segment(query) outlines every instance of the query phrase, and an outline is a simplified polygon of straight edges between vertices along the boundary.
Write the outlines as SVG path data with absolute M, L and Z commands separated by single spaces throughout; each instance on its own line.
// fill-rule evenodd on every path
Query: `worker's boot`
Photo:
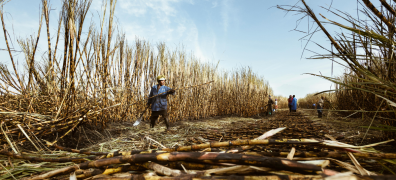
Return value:
M 154 128 L 156 119 L 150 119 L 150 128 Z
M 171 130 L 170 129 L 168 118 L 164 118 L 165 123 L 167 130 Z

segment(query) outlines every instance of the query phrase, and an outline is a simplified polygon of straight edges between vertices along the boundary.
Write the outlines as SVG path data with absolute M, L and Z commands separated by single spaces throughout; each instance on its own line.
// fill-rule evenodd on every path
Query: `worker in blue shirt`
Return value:
M 297 108 L 297 97 L 296 99 L 294 94 L 293 96 L 292 105 L 291 103 L 292 107 L 291 108 L 292 112 L 296 112 Z
M 165 93 L 161 95 L 153 98 L 148 99 L 147 107 L 148 106 L 152 105 L 151 106 L 152 113 L 150 119 L 150 127 L 154 129 L 155 123 L 155 122 L 158 118 L 160 115 L 165 121 L 165 122 L 167 130 L 169 130 L 169 125 L 167 109 L 167 95 L 172 94 L 172 96 L 175 92 L 175 90 L 174 90 L 169 87 L 165 86 L 166 80 L 165 76 L 161 75 L 157 77 L 157 80 L 158 84 L 154 85 L 151 89 L 149 96 L 150 97 L 163 93 Z

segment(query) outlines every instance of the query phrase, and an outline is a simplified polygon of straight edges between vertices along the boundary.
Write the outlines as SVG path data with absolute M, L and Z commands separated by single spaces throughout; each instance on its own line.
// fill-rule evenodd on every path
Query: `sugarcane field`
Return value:
M 256 1 L 217 0 L 206 1 L 194 0 L 64 0 L 60 1 L 40 0 L 0 0 L 0 15 L 2 28 L 0 47 L 0 179 L 97 180 L 159 180 L 173 179 L 182 180 L 215 179 L 252 180 L 396 180 L 396 0 L 360 0 L 354 1 L 308 0 Z

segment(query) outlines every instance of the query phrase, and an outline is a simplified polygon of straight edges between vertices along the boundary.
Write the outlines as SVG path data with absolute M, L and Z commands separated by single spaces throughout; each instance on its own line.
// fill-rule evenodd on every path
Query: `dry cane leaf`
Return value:
M 328 160 L 313 160 L 309 161 L 297 161 L 298 163 L 302 163 L 315 165 L 323 168 L 329 165 L 330 163 L 330 161 Z
M 348 155 L 356 167 L 360 173 L 360 175 L 376 175 L 376 174 L 367 170 L 363 168 L 353 155 L 351 152 L 347 152 Z
M 293 160 L 294 155 L 296 150 L 293 146 L 290 152 L 287 157 L 287 159 L 292 160 Z
M 262 135 L 257 138 L 254 139 L 256 140 L 263 140 L 274 135 L 283 130 L 287 128 L 286 127 L 283 127 L 279 128 L 268 131 Z
M 353 173 L 353 172 L 348 171 L 350 172 L 345 172 L 341 173 L 331 176 L 325 178 L 325 180 L 358 180 L 358 179 Z
M 76 173 L 74 172 L 70 174 L 70 176 L 69 180 L 77 180 Z
M 358 172 L 358 174 L 363 175 L 375 175 L 375 173 L 369 171 L 363 168 L 351 152 L 346 152 L 349 157 L 355 166 L 355 167 Z M 333 137 L 331 136 L 326 134 L 325 136 L 332 140 L 333 141 L 338 141 Z M 344 164 L 344 167 L 348 167 L 350 171 L 351 169 L 351 167 Z

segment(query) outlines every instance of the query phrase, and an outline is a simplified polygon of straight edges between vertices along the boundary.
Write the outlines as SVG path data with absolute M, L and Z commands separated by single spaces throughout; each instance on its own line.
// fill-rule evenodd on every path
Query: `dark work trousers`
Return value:
M 155 122 L 158 118 L 161 115 L 164 120 L 165 120 L 166 128 L 169 129 L 169 124 L 167 110 L 163 110 L 161 111 L 152 111 L 152 113 L 150 119 L 150 127 L 153 128 L 154 128 L 155 124 Z
M 291 107 L 292 109 L 292 105 L 290 104 L 287 106 L 289 107 L 289 111 L 292 112 Z
M 322 118 L 322 109 L 321 111 L 322 107 L 320 106 L 317 107 L 318 111 L 317 109 L 318 114 L 318 118 Z
M 272 115 L 273 113 L 272 104 L 269 104 L 267 108 L 267 115 Z

